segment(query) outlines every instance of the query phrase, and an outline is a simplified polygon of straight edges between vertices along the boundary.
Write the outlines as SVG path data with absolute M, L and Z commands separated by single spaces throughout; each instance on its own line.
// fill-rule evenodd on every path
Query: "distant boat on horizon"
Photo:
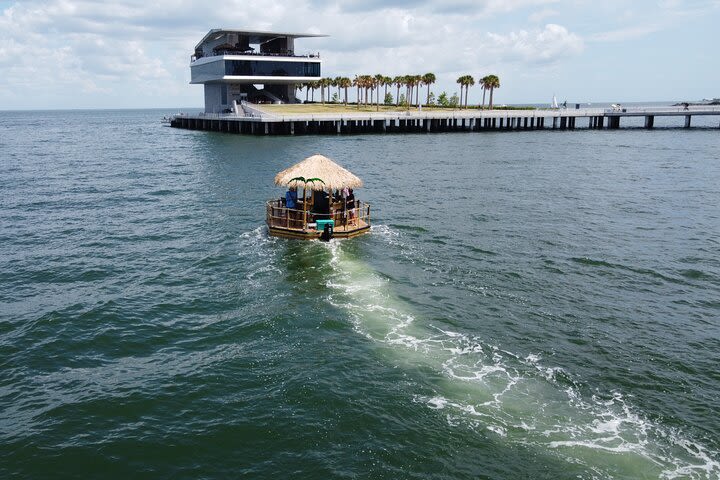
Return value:
M 559 108 L 557 101 L 557 99 L 555 95 L 553 95 L 551 106 L 551 108 L 555 109 Z

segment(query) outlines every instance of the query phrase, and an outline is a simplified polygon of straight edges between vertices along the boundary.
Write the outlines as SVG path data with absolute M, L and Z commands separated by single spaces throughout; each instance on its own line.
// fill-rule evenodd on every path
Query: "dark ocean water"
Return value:
M 720 478 L 720 129 L 697 129 L 258 138 L 171 129 L 159 124 L 164 111 L 75 111 L 67 112 L 3 112 L 0 123 L 0 478 L 414 478 L 421 479 Z M 262 202 L 283 192 L 271 184 L 276 172 L 316 152 L 332 157 L 366 181 L 358 196 L 372 204 L 373 233 L 354 240 L 306 243 L 267 237 Z

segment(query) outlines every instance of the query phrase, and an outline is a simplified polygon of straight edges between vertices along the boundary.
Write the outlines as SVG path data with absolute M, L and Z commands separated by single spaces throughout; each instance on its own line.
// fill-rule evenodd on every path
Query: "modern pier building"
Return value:
M 249 101 L 254 103 L 273 102 L 295 103 L 295 84 L 321 80 L 321 61 L 318 53 L 299 55 L 295 49 L 295 40 L 299 38 L 316 37 L 324 37 L 324 35 L 218 29 L 214 29 L 209 31 L 197 45 L 191 59 L 191 84 L 204 84 L 205 113 L 238 113 L 241 101 Z
M 600 129 L 620 129 L 621 118 L 628 126 L 643 126 L 648 129 L 656 128 L 655 118 L 684 119 L 684 128 L 691 128 L 692 117 L 705 118 L 699 125 L 707 127 L 710 115 L 714 121 L 720 114 L 720 106 L 683 104 L 661 107 L 646 107 L 624 108 L 617 104 L 609 108 L 580 108 L 572 109 L 484 110 L 411 109 L 400 108 L 392 111 L 368 112 L 342 110 L 335 113 L 322 113 L 310 109 L 303 113 L 279 114 L 256 104 L 269 103 L 295 103 L 295 85 L 321 80 L 321 61 L 318 53 L 296 54 L 295 39 L 327 36 L 325 35 L 219 29 L 212 29 L 198 43 L 191 58 L 191 84 L 204 84 L 205 110 L 199 114 L 176 114 L 167 120 L 171 127 L 255 135 L 285 135 L 481 131 L 505 131 L 546 129 L 573 130 L 577 128 Z

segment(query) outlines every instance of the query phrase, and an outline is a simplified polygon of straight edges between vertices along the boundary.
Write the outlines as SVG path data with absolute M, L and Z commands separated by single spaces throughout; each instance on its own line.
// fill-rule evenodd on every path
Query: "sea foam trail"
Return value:
M 428 324 L 415 316 L 407 302 L 393 295 L 390 281 L 347 252 L 341 241 L 329 244 L 332 254 L 333 273 L 328 281 L 330 303 L 347 310 L 357 332 L 381 346 L 392 361 L 400 366 L 429 368 L 439 373 L 440 380 L 430 380 L 436 393 L 432 396 L 417 395 L 413 400 L 433 409 L 442 410 L 450 424 L 494 433 L 498 441 L 525 445 L 585 468 L 594 478 L 717 478 L 720 472 L 717 452 L 708 452 L 703 446 L 643 417 L 617 392 L 606 398 L 583 398 L 577 385 L 562 369 L 545 367 L 536 356 L 521 358 L 475 336 Z M 389 241 L 397 243 L 397 235 L 385 232 Z

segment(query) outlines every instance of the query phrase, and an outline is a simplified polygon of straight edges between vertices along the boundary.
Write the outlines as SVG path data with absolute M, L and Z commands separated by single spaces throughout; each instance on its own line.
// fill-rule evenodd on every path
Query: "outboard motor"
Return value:
M 329 242 L 333 235 L 334 229 L 333 225 L 330 223 L 325 223 L 323 231 L 320 237 L 320 240 L 322 241 Z

